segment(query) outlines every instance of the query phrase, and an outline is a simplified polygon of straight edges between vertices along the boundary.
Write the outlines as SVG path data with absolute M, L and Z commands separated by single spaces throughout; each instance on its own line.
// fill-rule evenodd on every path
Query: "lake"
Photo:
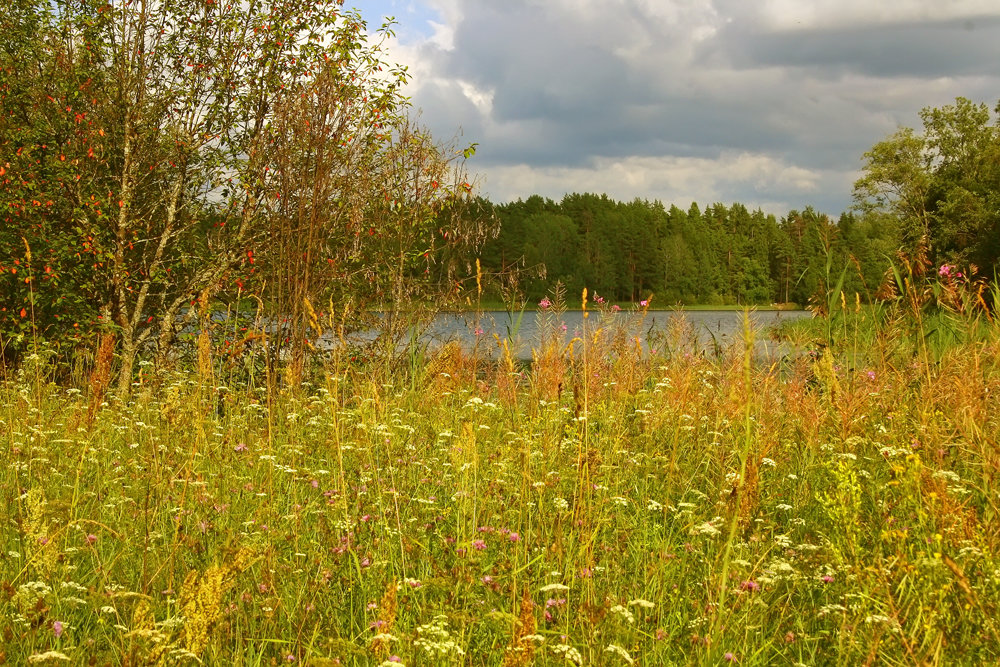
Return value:
M 495 336 L 512 339 L 512 355 L 521 360 L 530 360 L 532 346 L 537 347 L 543 338 L 539 327 L 549 326 L 561 330 L 565 326 L 566 341 L 585 332 L 590 335 L 599 328 L 624 331 L 631 337 L 638 336 L 645 350 L 650 350 L 669 341 L 678 342 L 677 333 L 683 332 L 679 339 L 691 349 L 710 352 L 718 348 L 726 348 L 743 339 L 743 312 L 730 310 L 650 311 L 645 314 L 624 311 L 603 317 L 601 313 L 592 311 L 586 320 L 582 311 L 567 311 L 555 321 L 553 314 L 527 309 L 523 314 L 500 311 L 487 311 L 480 313 L 443 313 L 437 316 L 420 338 L 432 350 L 450 341 L 457 341 L 468 351 L 475 350 L 485 356 L 495 356 L 498 349 Z M 767 329 L 778 323 L 812 316 L 807 310 L 790 311 L 750 311 L 749 318 L 755 332 L 755 348 L 758 355 L 769 357 L 786 353 L 785 347 L 767 337 Z

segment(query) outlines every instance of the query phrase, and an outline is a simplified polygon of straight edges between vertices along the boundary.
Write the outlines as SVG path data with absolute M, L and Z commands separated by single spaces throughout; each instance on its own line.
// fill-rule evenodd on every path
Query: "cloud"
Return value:
M 659 198 L 668 203 L 713 200 L 801 207 L 810 203 L 836 214 L 848 207 L 862 152 L 901 125 L 917 125 L 920 108 L 947 104 L 959 95 L 991 102 L 1000 88 L 1000 7 L 984 1 L 863 0 L 600 0 L 409 0 L 420 7 L 427 36 L 398 38 L 389 53 L 409 64 L 413 78 L 409 93 L 434 133 L 448 139 L 461 127 L 464 140 L 481 145 L 471 168 L 482 171 L 489 195 L 500 200 L 540 193 L 557 199 L 565 192 L 603 191 L 617 198 Z

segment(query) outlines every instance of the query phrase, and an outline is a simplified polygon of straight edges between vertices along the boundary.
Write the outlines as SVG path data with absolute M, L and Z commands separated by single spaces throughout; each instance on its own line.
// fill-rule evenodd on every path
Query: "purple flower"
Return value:
M 511 532 L 508 537 L 511 542 L 516 542 L 520 541 L 520 537 L 518 533 L 516 532 Z
M 60 637 L 64 630 L 64 626 L 62 622 L 57 620 L 53 622 L 52 628 L 55 637 L 58 638 Z
M 745 591 L 755 592 L 760 590 L 760 586 L 757 582 L 750 580 L 746 580 L 740 583 L 740 590 Z

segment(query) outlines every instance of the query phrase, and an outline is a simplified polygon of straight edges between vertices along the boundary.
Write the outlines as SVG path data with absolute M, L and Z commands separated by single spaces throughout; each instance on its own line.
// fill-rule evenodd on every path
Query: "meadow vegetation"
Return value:
M 543 303 L 544 333 L 527 368 L 502 355 L 490 363 L 449 345 L 404 369 L 385 361 L 361 364 L 336 350 L 299 384 L 282 386 L 245 359 L 242 375 L 219 354 L 188 370 L 155 373 L 144 364 L 128 396 L 104 392 L 100 367 L 78 387 L 50 383 L 42 350 L 0 385 L 0 425 L 4 440 L 0 490 L 11 513 L 0 529 L 0 638 L 6 663 L 169 664 L 549 665 L 568 664 L 982 664 L 996 661 L 1000 583 L 996 440 L 1000 386 L 1000 337 L 987 309 L 961 311 L 957 304 L 983 300 L 985 286 L 940 273 L 884 303 L 881 311 L 853 307 L 847 298 L 817 322 L 826 346 L 770 364 L 753 358 L 752 339 L 715 357 L 700 353 L 682 324 L 652 343 L 629 338 L 618 325 L 645 312 L 592 311 L 583 335 L 570 341 L 560 327 L 561 300 Z M 950 318 L 961 335 L 942 345 L 919 333 L 931 313 Z
M 12 0 L 0 6 L 0 493 L 0 664 L 612 665 L 621 664 L 987 664 L 998 662 L 998 509 L 1000 356 L 995 275 L 1000 130 L 988 107 L 965 100 L 923 113 L 923 134 L 904 129 L 866 152 L 864 177 L 854 186 L 859 212 L 833 221 L 809 208 L 779 220 L 738 205 L 688 209 L 580 195 L 495 206 L 480 198 L 465 165 L 477 147 L 438 142 L 415 121 L 403 91 L 410 75 L 384 58 L 392 24 L 374 32 L 340 0 L 269 0 L 232 4 L 184 0 Z M 809 303 L 816 319 L 771 332 L 751 331 L 733 348 L 703 348 L 690 326 L 633 334 L 648 314 L 652 290 L 662 303 Z M 470 350 L 453 343 L 429 349 L 418 334 L 435 310 L 460 304 L 477 311 L 492 298 L 516 313 L 539 298 L 541 330 L 529 365 L 515 359 L 516 329 Z M 580 333 L 568 333 L 561 318 L 575 300 L 588 316 Z M 785 357 L 757 358 L 754 338 L 778 337 Z M 377 340 L 357 348 L 345 341 L 378 326 Z M 636 305 L 619 309 L 583 287 Z

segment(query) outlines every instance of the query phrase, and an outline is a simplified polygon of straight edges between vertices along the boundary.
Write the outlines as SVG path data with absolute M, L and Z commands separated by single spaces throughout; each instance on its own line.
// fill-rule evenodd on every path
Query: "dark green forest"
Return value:
M 600 194 L 569 194 L 559 202 L 537 196 L 493 207 L 501 231 L 481 251 L 484 270 L 499 273 L 518 267 L 524 269 L 522 287 L 529 298 L 541 297 L 559 280 L 573 295 L 585 286 L 607 299 L 635 302 L 655 293 L 658 305 L 689 304 L 736 304 L 807 303 L 811 296 L 822 290 L 829 258 L 839 273 L 846 266 L 844 289 L 866 299 L 876 290 L 900 241 L 900 230 L 883 216 L 845 213 L 835 220 L 809 207 L 791 211 L 780 219 L 737 203 L 730 206 L 718 203 L 703 208 L 694 202 L 687 209 L 654 201 L 619 202 Z

